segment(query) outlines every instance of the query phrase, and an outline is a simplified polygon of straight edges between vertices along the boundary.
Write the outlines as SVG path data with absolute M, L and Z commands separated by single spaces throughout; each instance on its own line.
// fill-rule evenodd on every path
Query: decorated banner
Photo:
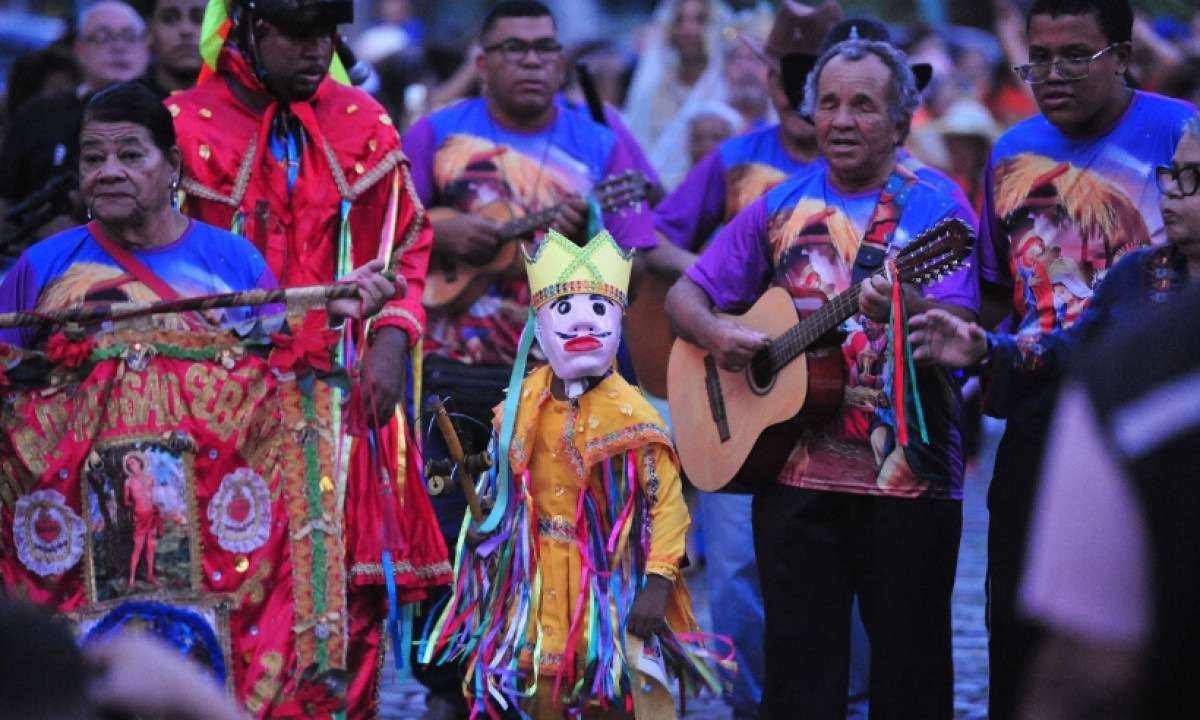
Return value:
M 340 704 L 334 680 L 345 667 L 347 632 L 345 549 L 341 495 L 346 481 L 335 460 L 347 441 L 337 414 L 337 389 L 346 377 L 330 360 L 334 340 L 321 332 L 268 335 L 259 328 L 251 335 L 121 330 L 97 336 L 56 334 L 41 354 L 0 345 L 0 576 L 5 592 L 71 613 L 86 636 L 132 623 L 152 627 L 212 669 L 258 717 L 328 717 Z

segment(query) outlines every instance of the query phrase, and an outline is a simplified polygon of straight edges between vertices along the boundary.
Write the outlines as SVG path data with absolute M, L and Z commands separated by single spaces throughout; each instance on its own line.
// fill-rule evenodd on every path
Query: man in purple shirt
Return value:
M 879 240 L 893 253 L 942 220 L 970 218 L 951 196 L 906 170 L 897 157 L 919 100 L 914 76 L 902 53 L 884 42 L 853 39 L 835 45 L 822 55 L 809 79 L 804 108 L 815 121 L 817 143 L 826 163 L 780 185 L 752 203 L 727 224 L 668 296 L 667 311 L 682 336 L 708 350 L 717 364 L 731 372 L 743 369 L 771 338 L 717 313 L 747 309 L 770 284 L 786 288 L 800 307 L 847 290 L 861 278 L 858 311 L 844 323 L 845 390 L 843 403 L 832 420 L 806 429 L 779 477 L 753 497 L 753 532 L 764 599 L 766 675 L 762 703 L 763 717 L 788 717 L 802 707 L 805 718 L 845 718 L 851 602 L 857 594 L 871 644 L 871 712 L 893 717 L 950 718 L 953 713 L 950 602 L 961 524 L 962 460 L 957 387 L 946 372 L 934 367 L 917 372 L 928 440 L 914 428 L 914 412 L 894 412 L 887 333 L 891 288 L 860 249 L 864 232 L 885 217 L 896 221 L 895 229 Z M 923 292 L 907 285 L 902 292 L 908 313 L 936 306 L 970 319 L 978 310 L 978 288 L 970 271 L 960 269 Z M 901 444 L 897 415 L 904 415 L 908 444 Z

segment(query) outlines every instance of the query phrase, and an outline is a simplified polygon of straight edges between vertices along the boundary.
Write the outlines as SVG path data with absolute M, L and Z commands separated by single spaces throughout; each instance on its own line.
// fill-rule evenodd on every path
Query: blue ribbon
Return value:
M 499 461 L 498 476 L 503 480 L 510 477 L 509 449 L 515 429 L 515 418 L 520 398 L 520 390 L 525 374 L 528 356 L 534 339 L 535 316 L 531 307 L 520 340 L 504 403 L 499 441 Z M 481 533 L 490 533 L 495 531 L 504 517 L 507 506 L 511 482 L 501 482 L 497 490 L 497 495 L 494 505 L 478 528 Z

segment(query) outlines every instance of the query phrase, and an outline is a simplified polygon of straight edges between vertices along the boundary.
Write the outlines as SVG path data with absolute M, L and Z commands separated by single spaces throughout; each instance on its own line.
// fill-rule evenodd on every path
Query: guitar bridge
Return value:
M 727 441 L 731 438 L 725 406 L 720 380 L 720 376 L 714 358 L 708 354 L 705 358 L 705 385 L 708 398 L 711 416 L 717 427 L 721 443 Z

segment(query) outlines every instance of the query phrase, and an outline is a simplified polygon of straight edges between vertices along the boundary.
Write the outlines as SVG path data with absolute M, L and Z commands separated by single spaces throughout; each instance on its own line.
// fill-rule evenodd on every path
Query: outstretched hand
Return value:
M 966 368 L 977 364 L 987 353 L 987 334 L 979 325 L 964 320 L 944 310 L 932 309 L 910 318 L 909 328 L 914 360 L 928 364 L 935 363 L 954 368 Z

